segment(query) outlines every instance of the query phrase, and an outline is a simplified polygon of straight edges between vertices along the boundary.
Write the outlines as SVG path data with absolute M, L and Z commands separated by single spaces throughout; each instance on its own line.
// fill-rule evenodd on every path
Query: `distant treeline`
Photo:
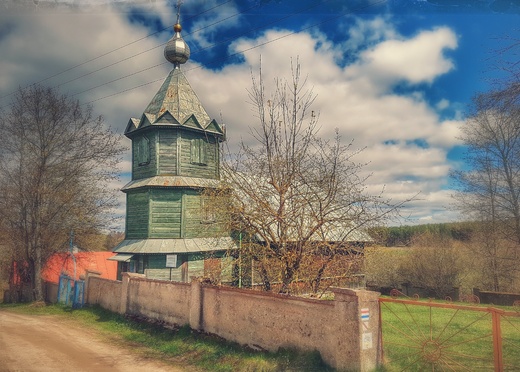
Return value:
M 471 238 L 472 232 L 475 228 L 475 224 L 468 222 L 462 222 L 458 223 L 445 223 L 405 226 L 383 227 L 374 228 L 370 230 L 371 236 L 375 239 L 378 244 L 386 246 L 408 246 L 412 245 L 414 237 L 417 237 L 425 233 L 429 233 L 434 235 L 461 241 L 467 241 Z

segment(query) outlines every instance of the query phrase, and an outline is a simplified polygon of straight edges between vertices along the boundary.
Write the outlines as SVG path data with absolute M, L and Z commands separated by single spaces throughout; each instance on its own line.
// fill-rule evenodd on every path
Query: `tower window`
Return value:
M 216 217 L 214 207 L 207 197 L 202 196 L 201 201 L 201 223 L 206 224 L 211 224 L 216 222 Z
M 150 163 L 150 148 L 149 139 L 146 137 L 142 137 L 138 140 L 136 148 L 136 158 L 139 166 L 140 165 L 146 165 Z
M 203 139 L 199 138 L 200 139 L 192 139 L 191 142 L 191 163 L 193 164 L 206 165 L 207 163 L 207 148 L 206 143 Z

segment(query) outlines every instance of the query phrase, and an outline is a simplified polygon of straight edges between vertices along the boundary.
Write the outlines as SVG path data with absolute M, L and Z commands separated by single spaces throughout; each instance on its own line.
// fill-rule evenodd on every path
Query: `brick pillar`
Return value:
M 333 288 L 335 299 L 335 305 L 338 316 L 335 320 L 340 323 L 336 333 L 333 337 L 332 343 L 336 346 L 334 367 L 338 369 L 356 370 L 362 372 L 374 371 L 381 364 L 381 357 L 379 324 L 380 320 L 379 313 L 379 306 L 378 299 L 381 293 L 363 290 L 355 290 L 340 288 Z
M 192 329 L 198 330 L 202 328 L 202 285 L 200 281 L 195 277 L 191 277 L 191 286 L 189 308 L 189 324 Z

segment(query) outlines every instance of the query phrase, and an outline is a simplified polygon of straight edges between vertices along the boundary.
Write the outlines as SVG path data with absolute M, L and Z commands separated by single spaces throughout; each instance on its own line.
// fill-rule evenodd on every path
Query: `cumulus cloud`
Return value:
M 457 48 L 457 38 L 453 31 L 446 27 L 424 31 L 410 39 L 392 39 L 384 41 L 361 53 L 360 60 L 352 67 L 351 74 L 364 76 L 370 79 L 373 84 L 381 89 L 388 89 L 391 85 L 401 82 L 416 84 L 425 82 L 430 83 L 439 76 L 449 71 L 454 67 L 453 62 L 444 55 L 445 50 Z
M 219 71 L 207 69 L 191 61 L 182 68 L 211 117 L 226 124 L 229 143 L 233 150 L 241 139 L 250 142 L 249 127 L 256 125 L 253 109 L 248 103 L 247 90 L 251 85 L 251 73 L 257 74 L 261 60 L 264 79 L 268 86 L 278 77 L 290 78 L 290 63 L 298 58 L 307 77 L 307 85 L 317 96 L 313 109 L 320 113 L 321 137 L 331 137 L 337 127 L 346 142 L 354 138 L 354 148 L 364 148 L 355 161 L 366 163 L 365 174 L 371 174 L 367 189 L 377 194 L 383 187 L 387 196 L 397 200 L 421 193 L 421 200 L 410 204 L 408 213 L 421 222 L 429 218 L 435 221 L 443 214 L 440 205 L 448 204 L 449 192 L 444 189 L 449 167 L 446 154 L 452 146 L 456 145 L 459 125 L 458 118 L 442 119 L 438 111 L 446 108 L 447 102 L 435 106 L 425 100 L 421 84 L 433 84 L 438 77 L 449 72 L 455 67 L 445 52 L 457 48 L 457 36 L 446 27 L 420 31 L 416 36 L 407 38 L 398 34 L 389 19 L 379 17 L 366 21 L 357 20 L 345 29 L 343 42 L 333 43 L 318 31 L 294 33 L 289 30 L 268 30 L 254 39 L 242 38 L 229 45 L 229 53 L 243 53 L 242 61 L 223 66 Z M 25 15 L 16 17 L 0 16 L 0 24 L 9 25 L 0 29 L 0 71 L 0 90 L 2 95 L 77 65 L 76 69 L 43 82 L 51 86 L 62 84 L 61 90 L 72 93 L 86 91 L 76 97 L 85 102 L 95 101 L 95 110 L 105 116 L 107 124 L 122 134 L 130 117 L 139 117 L 156 92 L 171 67 L 163 58 L 161 46 L 171 35 L 162 34 L 144 38 L 150 31 L 143 23 L 130 23 L 125 13 L 107 12 L 99 14 L 69 14 Z M 393 91 L 394 84 L 405 83 L 417 88 L 411 94 L 398 94 Z M 218 16 L 200 19 L 200 28 L 234 10 L 221 8 Z M 212 40 L 208 30 L 195 36 L 200 46 Z M 138 39 L 143 39 L 86 64 L 81 63 Z M 127 180 L 130 164 L 128 155 L 122 166 L 123 179 L 119 187 Z M 339 58 L 356 48 L 357 52 L 348 63 L 338 63 Z M 220 25 L 224 28 L 236 27 L 238 19 Z M 165 22 L 167 17 L 155 15 Z M 68 81 L 84 74 L 79 80 Z M 2 99 L 0 107 L 9 101 Z
M 378 16 L 371 19 L 363 19 L 352 17 L 352 21 L 349 25 L 343 24 L 340 25 L 340 30 L 347 34 L 346 40 L 340 45 L 347 55 L 355 55 L 359 50 L 363 50 L 380 42 L 397 38 L 398 34 L 394 26 L 391 22 L 388 16 Z
M 186 39 L 189 42 L 194 42 L 198 48 L 207 48 L 212 46 L 215 42 L 217 38 L 220 38 L 228 32 L 236 28 L 240 25 L 241 17 L 240 12 L 233 2 L 222 3 L 215 0 L 204 0 L 204 8 L 214 10 L 211 12 L 205 12 L 199 15 L 193 24 L 193 28 Z M 186 3 L 186 8 L 188 12 L 198 4 L 195 2 L 193 3 Z
M 447 160 L 447 151 L 456 144 L 460 121 L 452 120 L 441 120 L 437 107 L 428 103 L 418 87 L 416 94 L 400 95 L 392 92 L 392 84 L 405 80 L 408 84 L 430 83 L 453 68 L 453 63 L 444 54 L 445 50 L 456 48 L 456 38 L 453 32 L 445 27 L 432 30 L 425 30 L 412 38 L 406 39 L 391 32 L 383 34 L 394 39 L 381 41 L 368 50 L 360 53 L 359 59 L 343 67 L 336 64 L 337 48 L 320 35 L 305 33 L 292 34 L 288 31 L 270 30 L 256 39 L 241 39 L 229 47 L 233 52 L 248 50 L 244 55 L 244 64 L 230 65 L 217 72 L 202 69 L 195 72 L 189 78 L 196 90 L 205 92 L 207 100 L 203 100 L 209 111 L 224 113 L 229 139 L 234 144 L 239 139 L 250 140 L 246 129 L 255 124 L 255 119 L 245 96 L 245 88 L 251 86 L 251 71 L 258 72 L 261 60 L 264 80 L 268 86 L 277 77 L 290 77 L 290 63 L 298 58 L 307 77 L 307 83 L 317 95 L 314 109 L 320 113 L 321 135 L 329 138 L 337 127 L 346 141 L 353 139 L 355 148 L 366 148 L 357 157 L 359 162 L 366 163 L 365 174 L 371 174 L 368 187 L 375 194 L 385 187 L 385 194 L 397 201 L 420 192 L 426 202 L 413 205 L 422 210 L 412 213 L 417 218 L 422 218 L 432 213 L 438 215 L 444 207 L 432 207 L 440 201 L 439 194 L 443 195 L 442 203 L 450 198 L 441 190 L 445 185 L 450 166 Z M 385 59 L 391 59 L 389 65 L 382 64 Z M 254 45 L 262 45 L 252 50 Z

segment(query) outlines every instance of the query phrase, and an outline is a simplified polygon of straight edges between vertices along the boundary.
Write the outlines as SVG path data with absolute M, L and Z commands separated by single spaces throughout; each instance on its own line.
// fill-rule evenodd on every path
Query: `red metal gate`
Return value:
M 380 298 L 380 309 L 384 370 L 394 371 L 520 371 L 520 312 L 504 310 L 492 307 L 467 306 L 460 304 L 390 298 Z

